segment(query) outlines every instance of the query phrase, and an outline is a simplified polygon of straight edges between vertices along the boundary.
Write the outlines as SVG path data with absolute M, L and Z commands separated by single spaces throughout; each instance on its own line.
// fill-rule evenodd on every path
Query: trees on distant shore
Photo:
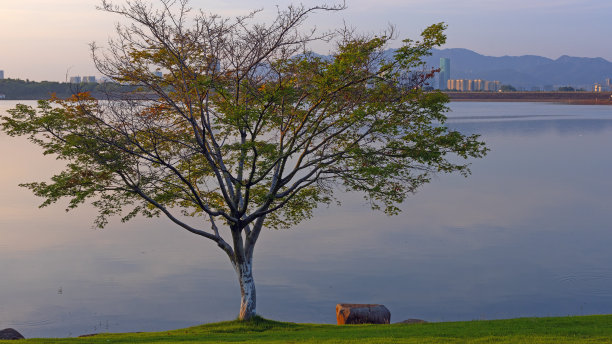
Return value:
M 73 84 L 66 82 L 61 82 L 45 81 L 39 82 L 27 80 L 15 79 L 0 79 L 0 94 L 5 95 L 5 100 L 38 100 L 49 99 L 53 95 L 59 98 L 68 98 L 78 93 L 84 92 L 88 92 L 97 97 L 102 98 L 109 93 L 109 89 L 126 88 L 132 89 L 132 86 L 121 86 L 115 83 L 87 83 Z
M 7 99 L 19 100 L 34 99 L 49 99 L 51 95 L 55 93 L 58 97 L 66 98 L 72 96 L 75 85 L 68 83 L 64 83 L 47 81 L 37 82 L 28 80 L 14 79 L 2 79 L 0 82 L 0 94 L 4 94 Z M 79 85 L 81 91 L 86 91 L 91 92 L 95 91 L 98 86 L 96 83 Z
M 501 85 L 500 90 L 500 91 L 505 92 L 514 92 L 518 90 L 513 86 L 508 84 L 503 84 L 505 85 Z

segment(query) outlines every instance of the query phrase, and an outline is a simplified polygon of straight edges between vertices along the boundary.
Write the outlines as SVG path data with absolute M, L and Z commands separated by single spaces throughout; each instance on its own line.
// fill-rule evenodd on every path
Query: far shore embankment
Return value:
M 547 102 L 582 105 L 612 105 L 612 92 L 587 92 L 578 91 L 574 92 L 445 92 L 453 102 L 471 101 L 476 102 Z

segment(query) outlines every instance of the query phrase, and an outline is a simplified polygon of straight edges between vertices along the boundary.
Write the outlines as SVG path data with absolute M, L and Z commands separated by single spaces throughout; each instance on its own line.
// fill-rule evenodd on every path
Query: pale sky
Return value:
M 448 24 L 446 48 L 467 48 L 482 54 L 494 56 L 533 54 L 555 59 L 562 55 L 603 58 L 612 61 L 612 45 L 610 41 L 610 19 L 612 15 L 612 0 L 346 0 L 348 9 L 342 12 L 313 14 L 306 25 L 327 29 L 342 25 L 343 21 L 363 32 L 380 32 L 390 23 L 396 26 L 400 38 L 415 38 L 428 25 L 442 21 Z M 5 70 L 5 77 L 22 79 L 64 81 L 67 75 L 99 75 L 91 62 L 88 44 L 93 41 L 103 44 L 113 33 L 114 25 L 120 18 L 95 10 L 100 0 L 0 0 L 0 70 Z M 192 7 L 223 15 L 245 14 L 249 9 L 264 8 L 259 17 L 263 22 L 273 15 L 277 5 L 283 7 L 299 1 L 277 0 L 247 1 L 191 0 Z M 340 1 L 324 0 L 301 0 L 306 6 L 324 3 L 332 4 Z

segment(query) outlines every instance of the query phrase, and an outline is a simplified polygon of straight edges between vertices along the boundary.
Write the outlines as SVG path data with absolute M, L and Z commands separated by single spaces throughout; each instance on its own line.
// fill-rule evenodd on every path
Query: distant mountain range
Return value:
M 439 66 L 440 58 L 450 58 L 451 79 L 471 79 L 498 80 L 503 84 L 508 84 L 529 90 L 534 87 L 543 87 L 548 85 L 556 87 L 563 86 L 583 87 L 589 91 L 595 83 L 604 83 L 606 78 L 612 78 L 612 63 L 602 58 L 595 58 L 573 57 L 564 55 L 555 60 L 548 58 L 534 55 L 494 57 L 482 55 L 468 49 L 455 48 L 451 49 L 434 49 L 431 56 L 424 59 L 428 66 L 438 68 Z M 437 79 L 434 85 L 437 86 Z

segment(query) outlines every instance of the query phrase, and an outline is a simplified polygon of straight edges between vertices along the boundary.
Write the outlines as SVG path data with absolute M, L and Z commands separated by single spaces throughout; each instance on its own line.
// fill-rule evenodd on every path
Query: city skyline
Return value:
M 397 47 L 404 38 L 418 39 L 419 32 L 432 23 L 446 22 L 448 41 L 442 48 L 467 48 L 488 56 L 504 56 L 537 55 L 555 59 L 562 55 L 603 58 L 612 62 L 612 47 L 604 43 L 608 37 L 601 25 L 612 12 L 612 2 L 600 0 L 525 1 L 519 0 L 510 3 L 497 0 L 467 0 L 459 3 L 449 0 L 418 1 L 414 0 L 384 0 L 373 3 L 362 0 L 346 1 L 347 10 L 333 13 L 314 13 L 307 21 L 307 27 L 317 26 L 321 30 L 327 30 L 341 26 L 343 22 L 361 32 L 377 34 L 393 23 L 398 38 L 391 47 Z M 71 75 L 99 75 L 92 63 L 88 44 L 93 41 L 103 45 L 113 34 L 117 16 L 95 10 L 98 0 L 59 0 L 52 3 L 40 0 L 22 0 L 18 2 L 3 2 L 0 6 L 0 30 L 5 33 L 3 48 L 0 54 L 0 70 L 4 70 L 6 78 L 59 81 L 67 81 Z M 292 1 L 260 1 L 255 4 L 245 0 L 221 3 L 207 0 L 193 0 L 191 7 L 226 16 L 244 14 L 254 8 L 264 9 L 257 17 L 258 21 L 265 21 L 273 17 L 277 5 L 281 8 L 288 6 Z M 313 50 L 324 55 L 330 51 L 330 47 L 314 45 Z M 314 6 L 321 2 L 307 0 L 304 6 Z M 342 1 L 327 1 L 329 5 Z

